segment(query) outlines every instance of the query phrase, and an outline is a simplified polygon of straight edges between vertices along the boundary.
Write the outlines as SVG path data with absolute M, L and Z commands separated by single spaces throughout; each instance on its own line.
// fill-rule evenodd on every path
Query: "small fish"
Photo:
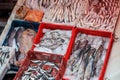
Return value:
M 95 75 L 98 76 L 100 75 L 100 72 L 102 68 L 103 62 L 101 59 L 99 59 L 96 65 L 96 68 Z
M 85 54 L 90 50 L 91 46 L 89 43 L 84 50 L 83 53 L 84 54 Z
M 85 40 L 82 42 L 81 43 L 79 46 L 80 49 L 84 49 L 87 45 L 88 44 L 88 40 Z
M 16 32 L 16 30 L 12 30 L 11 34 L 8 36 L 8 46 L 12 47 L 13 43 L 13 40 L 15 36 Z
M 64 54 L 65 53 L 67 48 L 64 47 L 66 46 L 67 47 L 68 46 L 71 35 L 71 31 L 65 30 L 61 30 L 55 29 L 57 30 L 48 30 L 45 32 L 44 30 L 44 35 L 41 39 L 41 40 L 36 46 L 34 49 L 35 51 L 39 51 L 53 53 L 63 53 Z
M 30 64 L 30 65 L 26 71 L 25 70 L 22 78 L 21 76 L 21 79 L 26 77 L 31 80 L 55 80 L 55 77 L 57 77 L 52 75 L 53 69 L 56 69 L 57 73 L 59 70 L 59 68 L 57 64 L 47 61 L 35 60 L 31 60 L 31 62 L 37 64 L 35 65 Z M 51 67 L 45 70 L 43 67 L 45 66 L 48 66 Z M 56 75 L 58 74 L 54 72 Z
M 96 71 L 97 67 L 96 65 L 102 54 L 103 49 L 103 45 L 100 45 L 96 52 L 95 51 L 94 58 L 93 67 L 93 71 L 92 76 L 94 76 Z
M 84 76 L 84 80 L 90 80 L 92 71 L 93 59 L 92 57 L 91 59 L 90 59 L 85 71 Z
M 101 57 L 103 49 L 103 45 L 100 45 L 98 49 L 97 50 L 94 55 L 94 60 L 96 64 L 97 62 L 100 57 Z
M 30 76 L 29 75 L 26 75 L 22 76 L 21 80 L 30 80 Z
M 6 60 L 9 59 L 9 52 L 10 52 L 8 48 L 4 47 L 3 47 L 0 52 L 0 65 L 3 66 L 1 65 L 5 64 Z M 4 48 L 4 49 L 3 50 L 3 48 Z
M 79 49 L 79 44 L 80 46 L 81 42 L 80 40 L 78 41 L 74 44 L 74 47 L 73 51 L 75 51 Z
M 92 78 L 93 77 L 97 77 L 98 79 L 100 72 L 100 71 L 102 67 L 103 60 L 102 60 L 105 55 L 105 54 L 103 56 L 103 50 L 104 52 L 105 53 L 106 53 L 106 47 L 109 47 L 107 46 L 109 45 L 105 46 L 105 45 L 107 41 L 110 41 L 105 39 L 107 38 L 102 37 L 89 35 L 80 33 L 80 36 L 77 35 L 77 37 L 75 41 L 74 47 L 75 47 L 73 51 L 72 49 L 72 56 L 71 54 L 70 58 L 67 63 L 67 71 L 65 73 L 65 77 L 70 78 L 72 80 L 71 78 L 76 78 L 76 80 L 91 80 Z M 79 47 L 78 45 L 79 43 Z
M 42 63 L 42 61 L 38 60 L 32 60 L 30 61 L 36 64 Z
M 84 68 L 85 65 L 84 60 L 86 58 L 83 57 L 79 66 L 78 67 L 77 79 L 75 80 L 84 80 L 84 71 L 85 73 Z
M 93 54 L 94 54 L 96 50 L 97 49 L 94 48 L 90 49 L 85 57 L 85 70 L 88 64 L 90 59 L 93 58 Z
M 16 43 L 17 47 L 20 47 L 19 43 L 20 45 L 20 41 L 23 31 L 26 30 L 22 27 L 18 27 L 20 28 L 16 31 L 16 33 L 14 37 L 16 40 L 17 45 Z

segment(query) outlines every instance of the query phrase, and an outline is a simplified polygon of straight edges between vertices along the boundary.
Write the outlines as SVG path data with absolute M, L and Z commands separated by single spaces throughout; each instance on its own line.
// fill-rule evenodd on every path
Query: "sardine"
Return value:
M 102 54 L 103 49 L 103 45 L 100 45 L 96 52 L 95 52 L 94 56 L 93 69 L 92 68 L 93 71 L 92 76 L 94 76 L 96 71 L 97 66 L 96 65 Z
M 22 78 L 20 79 L 25 78 L 32 80 L 55 80 L 55 77 L 57 76 L 53 76 L 52 73 L 53 68 L 57 70 L 58 73 L 59 69 L 59 66 L 58 68 L 57 64 L 51 62 L 38 60 L 31 60 L 31 62 L 37 64 L 35 65 L 30 64 L 30 65 L 26 71 L 24 71 L 23 77 L 20 77 Z M 48 66 L 50 66 L 49 71 L 48 69 L 46 70 L 45 71 L 43 67 L 47 65 Z M 57 75 L 57 74 L 56 73 L 56 75 Z
M 86 58 L 83 57 L 81 62 L 79 66 L 78 65 L 78 70 L 77 79 L 75 80 L 84 80 L 84 71 L 85 73 L 84 68 L 85 64 L 84 59 Z
M 101 57 L 103 49 L 104 49 L 103 46 L 104 45 L 100 45 L 98 49 L 97 50 L 94 55 L 94 60 L 96 64 L 98 60 L 100 57 Z
M 96 50 L 97 49 L 93 48 L 89 50 L 85 57 L 85 70 L 88 64 L 90 59 L 93 58 L 93 54 L 94 54 Z
M 96 66 L 96 68 L 95 75 L 98 76 L 100 75 L 100 72 L 102 68 L 103 62 L 101 59 L 102 58 L 100 58 L 97 63 Z
M 91 59 L 90 59 L 85 71 L 84 76 L 84 80 L 90 80 L 92 71 L 93 59 L 92 57 Z

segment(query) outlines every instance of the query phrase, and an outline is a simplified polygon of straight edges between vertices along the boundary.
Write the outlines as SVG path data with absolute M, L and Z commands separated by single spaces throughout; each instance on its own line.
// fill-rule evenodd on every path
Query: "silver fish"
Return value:
M 30 65 L 26 71 L 24 71 L 24 73 L 22 77 L 21 76 L 21 80 L 24 80 L 26 78 L 32 80 L 55 80 L 55 77 L 57 76 L 52 76 L 51 74 L 54 67 L 58 72 L 59 70 L 59 66 L 58 68 L 57 64 L 51 62 L 38 60 L 31 60 L 31 62 L 37 64 L 35 65 Z M 44 64 L 45 65 L 49 66 L 48 65 L 50 66 L 50 69 L 48 70 L 44 70 L 43 66 L 44 68 Z

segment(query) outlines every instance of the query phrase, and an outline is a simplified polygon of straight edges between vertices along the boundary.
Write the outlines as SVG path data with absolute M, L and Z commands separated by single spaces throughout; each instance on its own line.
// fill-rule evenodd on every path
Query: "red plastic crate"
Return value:
M 73 26 L 61 25 L 48 23 L 41 23 L 39 27 L 38 34 L 37 32 L 36 37 L 34 41 L 34 44 L 38 44 L 43 36 L 44 34 L 43 33 L 43 29 L 49 29 L 53 30 L 57 29 L 64 30 L 71 30 L 71 37 L 69 42 L 68 47 L 64 56 L 67 61 L 68 57 L 68 56 L 70 53 L 69 49 L 72 47 L 71 45 L 73 37 L 74 32 L 73 34 L 74 27 Z M 32 48 L 32 50 L 36 47 L 33 45 Z
M 76 37 L 79 32 L 84 34 L 96 36 L 105 37 L 110 39 L 107 52 L 106 53 L 105 57 L 102 68 L 100 72 L 100 75 L 98 79 L 101 80 L 103 80 L 107 66 L 107 65 L 109 58 L 112 46 L 113 42 L 113 36 L 112 32 L 100 31 L 91 30 L 82 28 L 75 28 L 73 32 L 74 34 L 72 38 L 73 38 L 72 41 L 71 46 L 74 46 L 74 44 Z M 72 51 L 72 48 L 70 46 L 69 52 L 73 52 Z M 64 78 L 61 80 L 68 80 L 70 79 Z M 69 60 L 70 56 L 69 54 L 68 58 Z M 71 54 L 73 53 L 69 53 Z M 67 59 L 67 61 L 68 61 L 68 60 Z M 67 63 L 67 62 L 66 61 L 66 63 Z
M 39 60 L 43 61 L 44 60 L 55 63 L 59 64 L 59 72 L 57 74 L 56 80 L 60 80 L 62 77 L 63 73 L 60 72 L 64 70 L 65 70 L 65 64 L 66 64 L 64 60 L 63 56 L 54 54 L 50 54 L 41 52 L 38 52 L 30 50 L 27 54 L 27 55 L 24 61 L 16 75 L 14 79 L 15 80 L 20 80 L 21 77 L 25 70 L 27 70 L 29 65 L 31 64 L 30 60 Z

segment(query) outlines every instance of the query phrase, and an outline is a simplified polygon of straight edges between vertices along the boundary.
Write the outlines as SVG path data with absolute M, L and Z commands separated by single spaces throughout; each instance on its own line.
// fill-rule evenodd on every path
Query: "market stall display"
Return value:
M 115 26 L 117 22 L 118 17 L 120 8 L 119 5 L 119 0 L 109 0 L 111 1 L 105 0 L 87 0 L 33 0 L 25 0 L 23 6 L 30 8 L 28 9 L 37 10 L 38 10 L 39 13 L 39 10 L 44 12 L 44 14 L 43 19 L 40 19 L 44 22 L 56 23 L 60 24 L 64 24 L 73 25 L 77 27 L 90 28 L 88 29 L 101 30 L 109 31 L 113 32 L 115 28 Z M 23 7 L 23 11 L 24 13 L 24 9 Z
M 18 66 L 22 65 L 19 70 L 14 80 L 23 80 L 24 78 L 31 79 L 40 79 L 45 80 L 43 79 L 52 80 L 61 80 L 59 79 L 68 80 L 103 80 L 109 58 L 113 40 L 114 34 L 115 29 L 119 14 L 120 8 L 119 3 L 120 5 L 120 0 L 18 0 L 18 1 L 14 9 L 2 34 L 2 37 L 0 37 L 0 44 L 3 43 L 2 45 L 5 46 L 13 47 L 15 50 L 15 58 L 16 60 L 14 64 Z M 4 33 L 8 35 L 6 36 L 4 41 Z M 59 60 L 58 61 L 58 57 L 55 56 L 59 56 Z M 53 60 L 51 62 L 51 59 L 55 59 Z M 28 21 L 32 21 L 33 22 L 28 22 Z M 39 25 L 39 29 L 38 31 L 38 27 Z M 68 26 L 71 25 L 73 26 Z
M 15 49 L 16 51 L 16 55 L 15 53 L 16 57 L 16 61 L 18 61 L 14 63 L 17 65 L 20 65 L 21 61 L 22 62 L 26 55 L 27 51 L 31 49 L 33 42 L 34 39 L 37 31 L 38 29 L 38 25 L 40 24 L 36 23 L 33 22 L 32 24 L 31 22 L 19 21 L 16 20 L 12 22 L 11 27 L 8 33 L 8 35 L 7 35 L 5 40 L 3 44 L 5 46 L 9 46 Z
M 109 31 L 113 32 L 116 24 L 117 22 L 118 17 L 120 8 L 119 7 L 119 0 L 109 0 L 111 1 L 105 0 L 92 0 L 94 1 L 88 0 L 68 0 L 70 1 L 64 0 L 56 0 L 56 3 L 55 1 L 51 7 L 50 5 L 50 7 L 45 14 L 43 18 L 43 21 L 46 22 L 60 23 L 64 23 L 71 24 L 77 27 L 90 28 L 88 29 L 101 30 Z
M 39 29 L 38 34 L 37 32 L 36 38 L 34 42 L 34 46 L 33 50 L 36 51 L 45 52 L 55 54 L 66 55 L 68 52 L 69 46 L 72 38 L 72 34 L 73 28 L 72 26 L 59 25 L 55 24 L 43 23 L 41 23 Z
M 37 79 L 44 80 L 57 80 L 61 79 L 58 77 L 60 77 L 59 72 L 62 68 L 66 68 L 62 65 L 64 65 L 63 58 L 63 56 L 59 55 L 52 54 L 42 53 L 44 52 L 29 51 L 27 57 L 23 63 L 22 67 L 20 68 L 17 74 L 14 79 L 15 80 L 19 80 L 30 79 L 39 80 Z M 54 58 L 51 58 L 52 57 Z
M 55 53 L 55 54 L 59 53 L 63 53 L 63 55 L 64 55 L 67 49 L 68 44 L 70 39 L 71 33 L 71 31 L 59 30 L 53 30 L 51 31 L 51 30 L 44 33 L 43 31 L 44 36 L 42 37 L 44 38 L 42 38 L 40 43 L 35 46 L 37 47 L 33 50 L 38 51 L 42 51 L 50 53 Z
M 15 50 L 10 47 L 4 46 L 0 46 L 0 80 L 2 80 L 7 71 L 10 69 L 10 64 L 13 64 L 9 62 L 13 61 L 13 59 L 15 55 Z
M 92 0 L 89 2 L 91 3 L 90 6 L 89 11 L 86 15 L 82 16 L 83 18 L 78 20 L 78 24 L 77 22 L 76 25 L 78 27 L 84 27 L 97 30 L 100 30 L 113 32 L 115 28 L 117 21 L 120 9 L 119 2 L 119 0 L 96 0 L 92 1 Z
M 30 61 L 34 64 L 29 64 L 31 65 L 28 67 L 28 71 L 27 69 L 22 76 L 21 80 L 28 79 L 43 79 L 52 80 L 50 79 L 55 80 L 55 78 L 59 70 L 59 68 L 57 64 L 49 62 L 50 61 L 44 61 L 36 60 L 32 60 Z M 37 66 L 32 65 L 35 64 Z
M 74 46 L 72 50 L 71 55 L 67 62 L 67 66 L 66 71 L 63 78 L 65 78 L 67 80 L 74 80 L 72 79 L 81 80 L 103 80 L 104 74 L 104 72 L 106 68 L 107 63 L 109 59 L 110 52 L 113 39 L 112 34 L 108 32 L 101 32 L 97 31 L 95 32 L 90 30 L 82 29 L 77 28 L 75 31 L 76 35 L 75 33 L 76 38 L 73 39 L 75 39 L 74 44 Z
M 43 21 L 49 22 L 60 23 L 64 23 L 74 25 L 77 18 L 78 20 L 79 18 L 84 16 L 81 16 L 87 14 L 88 10 L 89 12 L 90 3 L 89 5 L 89 0 L 55 0 L 49 8 L 49 13 L 47 12 L 45 12 L 45 17 L 44 15 Z

